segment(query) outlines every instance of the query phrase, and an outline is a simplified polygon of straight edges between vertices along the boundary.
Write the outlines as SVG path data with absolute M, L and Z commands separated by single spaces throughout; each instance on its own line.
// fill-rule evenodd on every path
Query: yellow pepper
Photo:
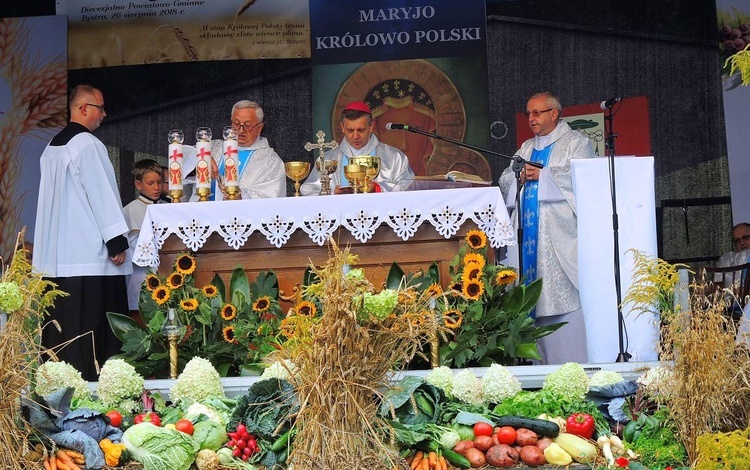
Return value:
M 572 464 L 572 457 L 562 448 L 557 444 L 551 443 L 548 447 L 544 449 L 544 456 L 546 460 L 549 464 L 561 466 L 566 466 Z

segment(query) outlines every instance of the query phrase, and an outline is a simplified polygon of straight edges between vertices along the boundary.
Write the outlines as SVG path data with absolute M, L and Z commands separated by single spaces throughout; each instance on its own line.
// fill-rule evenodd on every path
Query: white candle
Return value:
M 211 167 L 210 163 L 211 153 L 211 141 L 199 141 L 196 143 L 197 159 L 198 159 L 196 167 L 196 188 L 211 188 Z
M 169 143 L 168 158 L 169 189 L 170 191 L 183 189 L 182 171 L 183 163 L 183 145 L 178 143 Z
M 233 139 L 226 139 L 223 143 L 224 165 L 224 183 L 226 187 L 238 187 L 238 170 L 237 166 L 238 146 L 237 141 Z

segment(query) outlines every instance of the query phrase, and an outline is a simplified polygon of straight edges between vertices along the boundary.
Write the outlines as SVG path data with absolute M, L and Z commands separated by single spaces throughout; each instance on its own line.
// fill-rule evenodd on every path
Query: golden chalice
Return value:
M 356 156 L 351 159 L 351 162 L 365 167 L 365 176 L 362 183 L 364 193 L 368 193 L 370 189 L 370 184 L 379 173 L 380 169 L 380 158 L 376 156 Z
M 295 197 L 300 196 L 300 191 L 301 181 L 305 179 L 309 175 L 311 167 L 310 162 L 304 162 L 294 161 L 294 162 L 285 162 L 285 172 L 287 176 L 295 182 Z
M 357 164 L 349 164 L 344 166 L 344 174 L 348 180 L 352 183 L 352 186 L 354 194 L 357 194 L 360 187 L 366 175 L 366 169 L 364 166 Z
M 336 172 L 338 164 L 337 160 L 328 160 L 316 159 L 315 165 L 317 170 L 320 175 L 321 183 L 321 190 L 320 195 L 330 195 L 331 193 L 330 183 L 331 177 L 329 176 Z

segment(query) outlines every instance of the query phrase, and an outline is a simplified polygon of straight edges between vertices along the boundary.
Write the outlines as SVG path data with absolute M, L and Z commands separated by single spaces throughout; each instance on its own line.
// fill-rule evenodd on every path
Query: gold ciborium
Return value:
M 349 164 L 344 166 L 344 174 L 349 181 L 351 182 L 354 194 L 358 193 L 364 179 L 366 175 L 366 168 L 359 164 Z
M 287 176 L 295 182 L 295 197 L 300 196 L 300 191 L 301 181 L 305 179 L 309 175 L 311 166 L 309 162 L 303 162 L 296 161 L 292 162 L 285 162 L 285 172 Z
M 370 183 L 378 176 L 380 169 L 380 158 L 376 156 L 356 156 L 351 159 L 352 164 L 358 164 L 365 167 L 365 176 L 362 183 L 364 193 L 368 193 L 370 189 Z
M 337 160 L 327 160 L 317 159 L 315 164 L 317 170 L 320 175 L 321 183 L 321 188 L 320 195 L 331 195 L 330 180 L 330 175 L 336 172 L 338 164 Z

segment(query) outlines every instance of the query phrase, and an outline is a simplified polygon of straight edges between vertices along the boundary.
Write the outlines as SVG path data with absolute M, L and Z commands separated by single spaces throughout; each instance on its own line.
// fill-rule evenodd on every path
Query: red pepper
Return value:
M 577 435 L 586 439 L 590 439 L 593 435 L 595 428 L 595 420 L 591 415 L 583 413 L 577 413 L 569 416 L 566 421 L 566 432 L 572 434 Z
M 148 411 L 149 412 L 142 413 L 134 417 L 134 424 L 139 424 L 145 422 L 149 422 L 156 426 L 161 426 L 161 420 L 159 416 L 154 412 Z

